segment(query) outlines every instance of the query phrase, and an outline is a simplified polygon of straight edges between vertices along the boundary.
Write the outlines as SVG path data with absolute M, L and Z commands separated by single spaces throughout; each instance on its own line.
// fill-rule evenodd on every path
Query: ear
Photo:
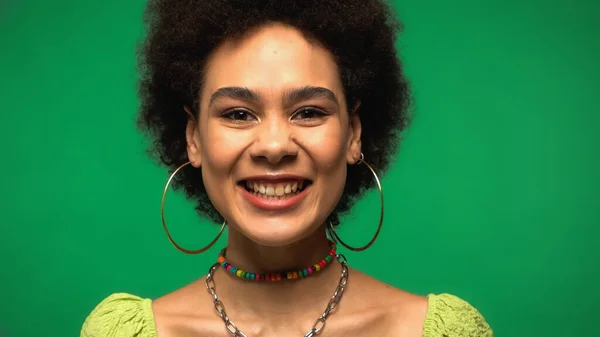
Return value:
M 198 129 L 198 124 L 194 115 L 189 107 L 183 106 L 188 116 L 186 130 L 186 134 L 187 150 L 188 158 L 192 165 L 196 168 L 201 167 L 200 142 L 200 137 Z
M 358 109 L 361 103 L 358 99 L 351 112 L 349 114 L 349 135 L 347 147 L 347 160 L 348 164 L 356 164 L 360 157 L 362 144 L 361 143 L 361 138 L 362 126 L 358 112 Z

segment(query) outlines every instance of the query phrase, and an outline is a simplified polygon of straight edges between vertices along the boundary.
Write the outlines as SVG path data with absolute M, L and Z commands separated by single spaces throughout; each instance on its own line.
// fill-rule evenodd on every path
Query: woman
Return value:
M 163 163 L 174 170 L 173 183 L 196 202 L 198 213 L 228 227 L 228 244 L 206 276 L 155 301 L 128 294 L 115 294 L 102 301 L 86 320 L 80 336 L 161 337 L 203 336 L 310 336 L 321 334 L 328 336 L 492 336 L 492 331 L 477 310 L 457 297 L 446 294 L 423 297 L 397 290 L 349 267 L 328 237 L 334 238 L 339 215 L 347 211 L 366 188 L 378 186 L 377 173 L 383 173 L 395 152 L 399 133 L 407 124 L 408 90 L 394 46 L 398 26 L 391 11 L 381 0 L 298 1 L 152 0 L 147 9 L 148 36 L 141 53 L 141 125 L 154 140 L 153 149 Z M 186 250 L 172 241 L 178 249 L 188 253 L 203 252 L 215 241 L 196 251 Z

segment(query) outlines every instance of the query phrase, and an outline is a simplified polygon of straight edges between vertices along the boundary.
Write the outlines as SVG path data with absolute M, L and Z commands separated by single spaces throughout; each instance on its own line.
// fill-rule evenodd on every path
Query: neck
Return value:
M 341 272 L 341 266 L 334 258 L 332 262 L 321 270 L 304 278 L 274 282 L 270 281 L 254 281 L 241 279 L 225 271 L 220 267 L 215 274 L 215 280 L 217 284 L 218 294 L 226 305 L 229 313 L 238 317 L 245 317 L 250 320 L 259 317 L 273 321 L 290 319 L 288 317 L 303 317 L 307 314 L 314 316 L 325 308 L 325 304 L 332 295 L 338 283 Z M 230 228 L 226 259 L 229 264 L 245 271 L 257 273 L 274 273 L 286 271 L 303 269 L 319 262 L 330 252 L 330 244 L 327 239 L 324 227 L 308 237 L 292 244 L 281 247 L 268 247 L 259 245 L 249 240 L 236 231 Z

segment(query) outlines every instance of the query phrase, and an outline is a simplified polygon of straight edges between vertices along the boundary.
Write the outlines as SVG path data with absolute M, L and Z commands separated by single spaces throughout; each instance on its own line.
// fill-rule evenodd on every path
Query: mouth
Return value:
M 256 197 L 268 200 L 284 200 L 299 195 L 309 187 L 312 183 L 312 181 L 305 179 L 295 179 L 291 180 L 273 181 L 251 180 L 242 180 L 237 184 Z

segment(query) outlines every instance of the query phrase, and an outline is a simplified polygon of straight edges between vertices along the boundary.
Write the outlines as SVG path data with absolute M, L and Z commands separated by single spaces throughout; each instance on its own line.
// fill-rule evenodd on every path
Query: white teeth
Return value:
M 285 187 L 284 187 L 281 185 L 277 185 L 275 189 L 275 194 L 278 196 L 282 196 L 284 193 Z
M 275 193 L 274 187 L 273 186 L 270 186 L 266 187 L 266 195 L 271 196 L 273 196 Z
M 265 183 L 246 181 L 246 185 L 249 191 L 250 191 L 255 195 L 269 199 L 283 199 L 295 195 L 299 193 L 303 186 L 303 181 L 298 182 L 280 183 L 273 184 L 269 183 Z

